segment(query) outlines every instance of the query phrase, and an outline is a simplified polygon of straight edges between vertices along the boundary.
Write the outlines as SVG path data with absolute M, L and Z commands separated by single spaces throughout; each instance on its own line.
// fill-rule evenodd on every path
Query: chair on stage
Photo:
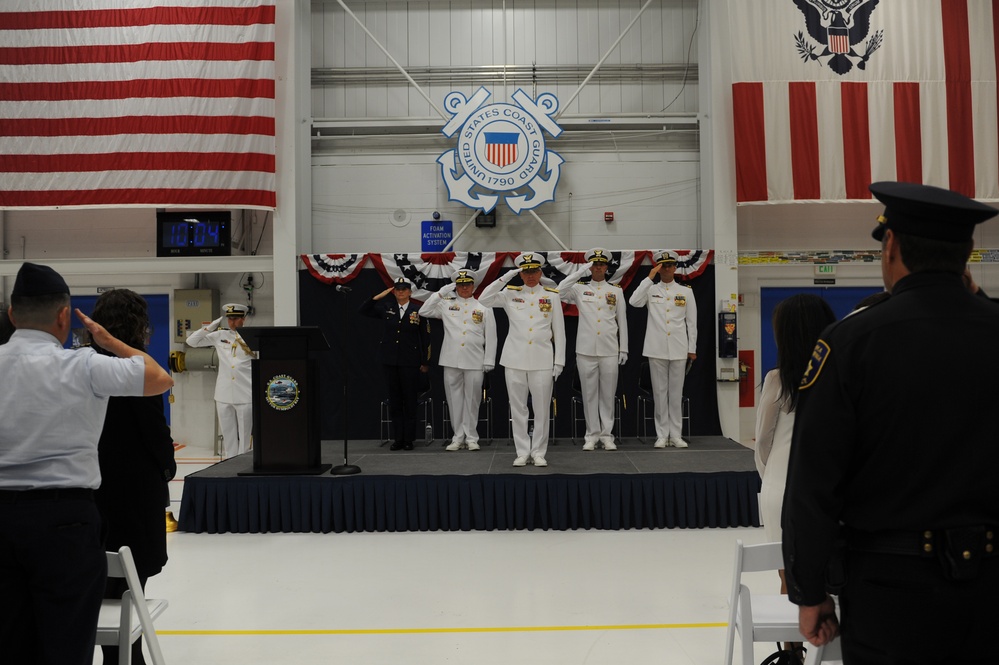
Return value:
M 425 445 L 429 446 L 434 441 L 432 388 L 429 373 L 419 372 L 417 408 L 422 414 L 422 418 L 419 422 L 423 427 L 425 434 Z M 391 430 L 391 415 L 389 407 L 389 401 L 386 397 L 380 404 L 380 437 L 382 446 L 393 441 L 392 437 L 394 433 Z
M 557 412 L 557 402 L 553 392 L 549 414 L 549 445 L 557 445 L 555 434 L 555 423 Z M 534 413 L 532 399 L 529 393 L 527 405 L 529 410 L 528 425 L 528 431 L 532 433 L 534 424 Z M 508 445 L 512 445 L 512 411 L 508 405 L 508 427 L 507 431 Z
M 650 421 L 654 432 L 655 413 L 654 408 L 654 397 L 651 379 L 651 373 L 649 361 L 641 362 L 637 396 L 637 410 L 636 435 L 643 444 L 647 442 Z M 681 402 L 681 437 L 690 438 L 690 399 L 683 395 Z
M 780 542 L 745 546 L 741 539 L 736 541 L 736 552 L 727 631 L 724 663 L 732 665 L 736 634 L 738 634 L 742 665 L 754 664 L 754 642 L 799 642 L 803 639 L 798 628 L 798 607 L 791 602 L 785 594 L 754 594 L 743 582 L 743 573 L 774 571 L 784 568 Z M 773 574 L 770 582 L 775 588 L 779 579 Z
M 585 434 L 585 416 L 583 408 L 583 398 L 581 390 L 581 379 L 580 379 L 577 366 L 573 374 L 571 385 L 572 392 L 571 403 L 571 418 L 572 422 L 571 439 L 574 446 L 579 438 L 579 427 L 581 423 Z M 621 437 L 621 399 L 619 395 L 615 395 L 614 410 L 614 424 L 612 429 L 612 433 L 619 441 Z
M 490 444 L 493 438 L 492 421 L 492 398 L 489 394 L 490 388 L 490 373 L 485 373 L 483 377 L 482 392 L 482 400 L 479 407 L 478 430 L 480 434 L 485 433 L 485 439 L 480 438 L 480 444 L 483 440 Z M 441 445 L 447 445 L 449 442 L 448 437 L 453 436 L 454 432 L 450 419 L 449 406 L 445 398 L 442 405 L 443 431 L 444 441 Z
M 99 617 L 96 639 L 97 646 L 119 646 L 119 665 L 129 665 L 131 661 L 131 646 L 140 636 L 144 637 L 153 665 L 166 665 L 152 622 L 169 606 L 166 600 L 145 598 L 129 546 L 123 546 L 119 551 L 106 553 L 109 578 L 125 578 L 128 587 L 119 600 L 103 599 Z

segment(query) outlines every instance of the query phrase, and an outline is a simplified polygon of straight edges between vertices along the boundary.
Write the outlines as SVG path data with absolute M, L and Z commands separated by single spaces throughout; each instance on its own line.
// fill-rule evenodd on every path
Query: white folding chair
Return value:
M 131 665 L 131 645 L 141 636 L 145 636 L 145 640 L 153 665 L 166 665 L 159 645 L 152 620 L 162 614 L 169 604 L 166 600 L 145 598 L 130 550 L 126 545 L 117 552 L 107 552 L 108 577 L 125 578 L 128 588 L 119 600 L 103 600 L 98 624 L 96 645 L 119 646 L 119 665 Z
M 743 582 L 743 573 L 780 570 L 783 566 L 781 543 L 769 543 L 758 545 L 745 546 L 741 540 L 737 540 L 735 561 L 724 662 L 731 665 L 736 634 L 738 632 L 742 665 L 754 664 L 754 642 L 780 642 L 803 641 L 798 626 L 798 608 L 788 600 L 787 596 L 778 594 L 753 594 Z M 775 574 L 771 583 L 776 587 L 778 581 Z

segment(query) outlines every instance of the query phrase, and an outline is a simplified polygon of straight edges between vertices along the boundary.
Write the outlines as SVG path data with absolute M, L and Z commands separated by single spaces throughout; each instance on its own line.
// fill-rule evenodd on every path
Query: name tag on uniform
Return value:
M 585 297 L 592 297 L 596 294 L 592 291 L 587 291 L 584 291 L 582 295 Z
M 516 297 L 518 298 L 513 298 L 511 302 L 519 304 L 524 304 L 525 300 L 522 298 Z
M 449 311 L 461 312 L 461 306 L 456 304 L 449 306 Z

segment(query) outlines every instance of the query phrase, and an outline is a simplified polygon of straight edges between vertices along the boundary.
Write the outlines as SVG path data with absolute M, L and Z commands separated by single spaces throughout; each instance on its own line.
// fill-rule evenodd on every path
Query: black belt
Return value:
M 60 501 L 83 500 L 94 501 L 94 490 L 86 488 L 53 488 L 51 489 L 17 490 L 0 490 L 0 503 L 39 502 L 55 502 Z
M 868 532 L 852 529 L 845 529 L 846 543 L 850 550 L 891 555 L 914 556 L 937 559 L 943 564 L 945 571 L 952 580 L 970 579 L 977 576 L 980 560 L 999 556 L 999 528 L 990 524 L 970 527 L 919 531 L 891 531 Z

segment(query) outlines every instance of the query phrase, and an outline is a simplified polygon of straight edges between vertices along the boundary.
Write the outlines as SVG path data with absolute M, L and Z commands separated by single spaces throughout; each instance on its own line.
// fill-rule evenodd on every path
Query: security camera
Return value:
M 432 216 L 435 221 L 440 219 L 441 216 L 439 212 L 438 211 L 434 211 L 432 214 Z

